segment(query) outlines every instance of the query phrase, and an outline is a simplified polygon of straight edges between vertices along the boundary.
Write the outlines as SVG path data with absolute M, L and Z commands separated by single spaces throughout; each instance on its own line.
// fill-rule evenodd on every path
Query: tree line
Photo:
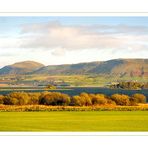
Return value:
M 42 105 L 61 106 L 86 106 L 105 105 L 111 105 L 130 106 L 134 106 L 138 104 L 139 103 L 146 103 L 146 96 L 137 93 L 130 96 L 123 94 L 114 94 L 110 96 L 109 96 L 102 94 L 89 94 L 84 92 L 79 95 L 71 96 L 70 96 L 67 94 L 62 93 L 58 92 L 48 92 L 44 91 L 46 92 L 36 93 L 17 92 L 13 92 L 7 95 L 0 95 L 0 104 L 7 105 Z
M 148 82 L 146 83 L 138 82 L 134 82 L 131 81 L 127 82 L 120 82 L 116 84 L 111 84 L 110 87 L 111 88 L 127 89 L 148 89 Z

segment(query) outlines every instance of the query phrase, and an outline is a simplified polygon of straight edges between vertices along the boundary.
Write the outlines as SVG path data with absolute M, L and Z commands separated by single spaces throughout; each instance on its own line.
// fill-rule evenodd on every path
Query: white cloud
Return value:
M 19 42 L 20 44 L 20 39 L 8 37 L 4 37 L 3 39 L 1 36 L 0 41 L 0 48 L 16 48 L 20 47 Z
M 66 54 L 66 50 L 64 48 L 58 47 L 60 48 L 56 48 L 50 53 L 53 55 L 58 56 L 62 56 Z
M 148 27 L 141 26 L 137 26 L 117 25 L 116 26 L 110 25 L 89 25 L 91 26 L 85 25 L 63 25 L 58 22 L 48 22 L 50 23 L 28 24 L 24 24 L 21 29 L 21 33 L 16 37 L 0 37 L 0 51 L 1 63 L 11 63 L 19 61 L 30 60 L 34 60 L 40 62 L 42 62 L 47 65 L 50 64 L 55 64 L 72 63 L 102 60 L 106 60 L 114 58 L 129 58 L 134 57 L 148 58 Z
M 36 48 L 51 49 L 55 48 L 55 51 L 60 47 L 68 51 L 69 50 L 74 50 L 95 49 L 109 49 L 107 48 L 114 49 L 125 49 L 129 47 L 127 46 L 132 46 L 132 44 L 138 44 L 137 41 L 144 42 L 145 46 L 147 46 L 147 42 L 145 45 L 146 40 L 148 37 L 147 33 L 146 35 L 146 30 L 148 33 L 148 28 L 143 26 L 132 26 L 122 25 L 112 26 L 106 25 L 78 26 L 63 25 L 58 22 L 49 22 L 51 23 L 32 24 L 28 25 L 24 25 L 22 28 L 22 36 L 23 34 L 22 41 L 20 47 L 27 48 Z
M 43 23 L 35 24 L 26 24 L 20 27 L 22 27 L 21 33 L 18 38 L 0 38 L 0 48 L 25 48 L 53 50 L 54 49 L 53 53 L 55 53 L 62 49 L 62 51 L 74 50 L 95 49 L 114 49 L 116 50 L 121 49 L 125 49 L 136 44 L 137 48 L 143 45 L 143 47 L 144 47 L 148 46 L 147 39 L 148 41 L 148 27 L 140 26 L 136 26 L 118 25 L 114 26 L 110 25 L 89 25 L 91 26 L 85 25 L 74 25 L 63 25 L 58 22 L 54 21 L 56 22 Z M 135 33 L 137 34 L 132 34 Z

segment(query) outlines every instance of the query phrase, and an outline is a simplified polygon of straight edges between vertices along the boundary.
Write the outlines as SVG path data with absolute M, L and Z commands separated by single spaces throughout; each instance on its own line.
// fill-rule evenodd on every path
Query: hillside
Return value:
M 43 64 L 37 62 L 31 61 L 23 61 L 25 62 L 21 62 L 15 63 L 11 65 L 6 66 L 0 69 L 0 75 L 15 74 L 26 74 L 26 73 L 34 71 L 44 66 Z
M 33 74 L 42 74 L 57 75 L 62 74 L 66 75 L 77 74 L 85 75 L 83 74 L 89 74 L 108 75 L 116 75 L 121 77 L 128 76 L 148 76 L 148 59 L 114 59 L 116 60 L 111 60 L 102 62 L 98 62 L 82 63 L 76 64 L 58 65 L 52 65 L 44 67 L 41 68 L 33 72 Z
M 42 64 L 36 62 L 30 61 L 21 62 L 6 66 L 1 69 L 0 68 L 0 73 L 1 75 L 8 74 L 36 74 L 43 75 L 41 74 L 56 75 L 62 75 L 60 74 L 67 75 L 76 75 L 74 74 L 80 75 L 93 74 L 100 75 L 104 75 L 117 76 L 121 77 L 128 76 L 132 77 L 136 76 L 140 77 L 144 76 L 148 76 L 148 59 L 114 59 L 116 60 L 112 60 L 97 62 L 82 63 L 74 64 L 54 65 L 45 66 Z
M 59 74 L 63 74 L 67 75 L 72 74 L 87 74 L 89 70 L 91 70 L 98 66 L 100 62 L 92 62 L 88 63 L 84 63 L 74 64 L 56 65 L 52 65 L 44 67 L 41 68 L 33 72 L 33 74 L 48 74 L 52 75 Z

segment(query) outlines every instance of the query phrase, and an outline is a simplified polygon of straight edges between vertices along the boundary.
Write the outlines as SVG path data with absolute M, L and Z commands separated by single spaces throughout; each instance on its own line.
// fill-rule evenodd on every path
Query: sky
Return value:
M 39 16 L 41 17 L 35 16 L 23 16 L 19 17 L 15 16 L 1 16 L 0 19 L 0 67 L 22 61 L 36 61 L 48 65 L 70 64 L 83 62 L 100 61 L 104 61 L 112 59 L 125 58 L 148 58 L 148 17 L 135 17 L 137 16 L 131 17 L 119 17 L 115 16 L 110 17 L 104 16 L 89 16 L 91 17 L 83 16 L 84 17 L 76 16 Z

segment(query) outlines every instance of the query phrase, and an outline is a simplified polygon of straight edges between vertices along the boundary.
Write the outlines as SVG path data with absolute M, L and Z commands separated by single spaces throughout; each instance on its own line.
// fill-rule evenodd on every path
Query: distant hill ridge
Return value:
M 93 62 L 83 63 L 73 64 L 53 65 L 45 66 L 42 64 L 36 62 L 30 61 L 28 61 L 16 63 L 12 65 L 6 66 L 1 69 L 0 70 L 0 74 L 11 74 L 15 73 L 20 74 L 39 74 L 58 75 L 62 74 L 67 75 L 77 74 L 82 75 L 89 74 L 108 75 L 116 75 L 121 77 L 128 76 L 148 76 L 148 59 L 115 59 L 113 60 L 103 61 Z
M 8 74 L 23 74 L 31 72 L 36 70 L 44 66 L 43 64 L 37 62 L 31 61 L 24 61 L 22 62 L 18 62 L 11 65 L 6 66 L 0 69 L 0 73 L 1 75 Z

